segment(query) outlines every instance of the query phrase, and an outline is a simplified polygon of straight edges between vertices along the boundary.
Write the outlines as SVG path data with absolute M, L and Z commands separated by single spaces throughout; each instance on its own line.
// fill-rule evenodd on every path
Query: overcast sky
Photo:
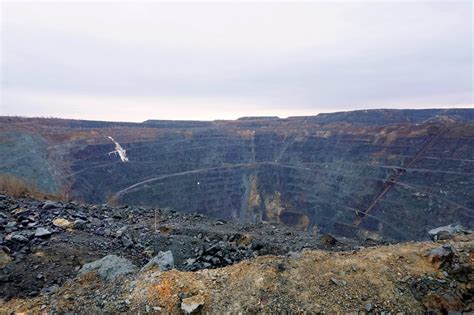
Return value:
M 1 115 L 46 116 L 108 120 L 139 121 L 150 119 L 230 119 L 242 116 L 275 115 L 282 117 L 352 109 L 383 108 L 473 107 L 473 6 L 471 1 L 417 2 L 289 2 L 285 3 L 211 2 L 207 3 L 107 2 L 35 2 L 2 1 L 1 42 Z

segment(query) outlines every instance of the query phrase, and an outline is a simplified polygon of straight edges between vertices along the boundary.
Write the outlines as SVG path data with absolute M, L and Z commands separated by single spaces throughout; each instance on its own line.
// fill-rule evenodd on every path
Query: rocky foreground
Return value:
M 206 218 L 201 215 L 181 214 L 165 209 L 99 206 L 36 200 L 28 198 L 19 199 L 0 195 L 0 313 L 30 312 L 35 313 L 91 313 L 96 312 L 119 313 L 165 313 L 280 312 L 284 311 L 335 312 L 409 313 L 431 311 L 442 313 L 451 311 L 470 312 L 474 310 L 473 235 L 463 229 L 454 229 L 449 233 L 442 229 L 432 236 L 437 242 L 393 244 L 376 243 L 368 240 L 337 239 L 329 235 L 314 235 L 277 225 L 261 224 L 248 226 Z

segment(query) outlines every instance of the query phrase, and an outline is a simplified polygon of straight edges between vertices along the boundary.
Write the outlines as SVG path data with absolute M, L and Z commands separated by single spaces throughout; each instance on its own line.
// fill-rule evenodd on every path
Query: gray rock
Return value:
M 184 298 L 181 303 L 181 310 L 182 310 L 184 314 L 198 314 L 205 302 L 204 297 L 197 295 L 198 296 L 193 296 L 188 298 Z
M 432 249 L 428 254 L 428 260 L 439 268 L 440 267 L 446 263 L 450 262 L 454 256 L 454 252 L 453 248 L 449 245 L 444 245 L 444 246 Z
M 157 256 L 156 256 L 149 261 L 141 270 L 142 271 L 146 271 L 154 267 L 159 267 L 160 270 L 163 271 L 169 270 L 174 268 L 174 260 L 173 255 L 171 251 L 162 252 L 160 251 Z
M 53 285 L 49 287 L 46 287 L 42 289 L 41 288 L 41 293 L 50 295 L 56 293 L 58 290 L 59 292 L 59 286 L 56 284 Z
M 119 276 L 129 274 L 135 272 L 137 268 L 128 259 L 116 256 L 117 255 L 107 255 L 101 259 L 90 263 L 85 264 L 79 271 L 79 276 L 91 272 L 97 272 L 102 279 L 109 281 L 114 279 Z
M 113 218 L 118 219 L 122 219 L 123 217 L 121 213 L 119 212 L 114 212 L 112 216 Z
M 371 303 L 367 303 L 365 306 L 365 310 L 368 312 L 372 311 L 373 307 Z
M 78 219 L 73 222 L 73 225 L 75 229 L 80 229 L 78 230 L 84 229 L 86 224 L 87 224 L 87 221 L 80 219 Z
M 105 235 L 105 229 L 104 227 L 101 227 L 97 228 L 94 232 L 94 234 L 101 236 Z
M 11 221 L 13 222 L 9 222 L 6 224 L 6 228 L 12 228 L 16 227 L 17 223 L 16 225 L 16 222 L 15 222 Z
M 46 237 L 51 235 L 53 233 L 46 228 L 40 227 L 36 229 L 34 236 L 37 237 Z
M 338 286 L 344 286 L 346 285 L 346 281 L 342 280 L 339 280 L 333 277 L 331 277 L 330 280 L 332 283 Z
M 323 244 L 330 245 L 334 245 L 338 242 L 336 238 L 330 234 L 324 234 L 326 235 L 322 235 L 320 239 Z
M 25 243 L 28 242 L 28 238 L 21 234 L 14 234 L 13 236 L 12 234 L 11 240 L 15 242 Z
M 45 202 L 42 207 L 43 210 L 48 210 L 58 208 L 58 206 L 56 202 L 50 201 L 49 200 Z
M 122 227 L 116 231 L 116 236 L 118 237 L 122 237 L 122 235 L 124 235 L 127 230 L 127 226 L 124 226 Z
M 133 244 L 133 242 L 131 238 L 127 235 L 123 235 L 121 238 L 122 245 L 126 248 L 128 248 L 132 246 Z
M 458 224 L 457 225 L 451 224 L 449 225 L 440 227 L 430 230 L 428 233 L 430 237 L 433 241 L 449 239 L 456 235 L 464 234 L 468 234 L 473 232 L 469 230 Z

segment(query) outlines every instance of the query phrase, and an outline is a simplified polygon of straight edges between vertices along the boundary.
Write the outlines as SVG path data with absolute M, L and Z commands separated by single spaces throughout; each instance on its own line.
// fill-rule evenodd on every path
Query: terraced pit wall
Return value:
M 77 123 L 59 128 L 37 127 L 36 136 L 48 143 L 46 153 L 39 161 L 29 160 L 27 164 L 16 162 L 22 148 L 27 153 L 25 138 L 36 125 L 12 123 L 2 131 L 3 139 L 15 139 L 15 155 L 0 171 L 30 178 L 33 171 L 48 165 L 49 172 L 36 175 L 38 183 L 51 190 L 67 186 L 69 198 L 95 203 L 111 202 L 120 204 L 153 205 L 172 208 L 182 212 L 197 212 L 218 218 L 252 222 L 266 221 L 285 224 L 309 231 L 315 230 L 351 237 L 391 238 L 399 240 L 422 239 L 429 228 L 456 222 L 474 227 L 474 123 L 470 122 L 472 112 L 448 112 L 421 113 L 375 112 L 351 114 L 360 121 L 350 123 L 345 113 L 342 121 L 323 115 L 320 119 L 308 117 L 303 118 L 226 121 L 198 124 L 186 122 L 179 129 L 179 122 L 150 121 L 145 124 L 89 127 Z M 126 151 L 129 162 L 123 162 L 113 153 L 115 146 L 107 136 L 112 136 Z M 6 146 L 3 141 L 0 152 L 5 155 Z M 59 141 L 59 134 L 65 138 Z

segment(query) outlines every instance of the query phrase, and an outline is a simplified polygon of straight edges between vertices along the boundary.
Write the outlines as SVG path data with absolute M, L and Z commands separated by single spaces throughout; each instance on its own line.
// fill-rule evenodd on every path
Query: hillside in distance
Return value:
M 0 174 L 5 187 L 17 183 L 22 183 L 37 191 L 66 199 L 86 202 L 168 207 L 181 212 L 196 212 L 217 218 L 248 223 L 265 222 L 285 224 L 303 230 L 316 231 L 349 237 L 385 238 L 399 240 L 424 239 L 431 228 L 458 222 L 471 229 L 474 225 L 474 109 L 429 109 L 425 110 L 366 110 L 281 119 L 274 117 L 246 117 L 232 121 L 181 121 L 149 120 L 142 123 L 127 123 L 36 118 L 0 117 Z

